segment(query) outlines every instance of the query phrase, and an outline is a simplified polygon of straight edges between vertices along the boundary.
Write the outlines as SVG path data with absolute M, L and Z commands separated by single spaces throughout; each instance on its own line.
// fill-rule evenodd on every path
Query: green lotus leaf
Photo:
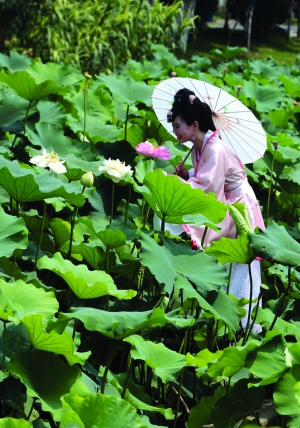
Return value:
M 0 109 L 0 127 L 8 127 L 16 122 L 24 120 L 28 106 L 28 101 L 22 98 L 17 95 L 9 88 L 3 91 L 3 96 L 2 105 Z M 23 124 L 20 128 L 23 129 Z
M 8 371 L 18 377 L 27 389 L 27 394 L 31 397 L 36 397 L 40 399 L 43 411 L 49 411 L 53 414 L 55 420 L 59 419 L 62 405 L 60 398 L 64 395 L 70 392 L 70 390 L 80 376 L 80 369 L 74 366 L 70 366 L 62 362 L 61 357 L 52 353 L 38 350 L 30 352 L 18 352 L 13 355 L 8 365 Z
M 164 407 L 160 407 L 152 406 L 143 401 L 151 398 L 144 393 L 142 388 L 138 391 L 136 390 L 134 395 L 129 391 L 131 391 L 137 388 L 137 385 L 132 382 L 129 382 L 124 398 L 132 405 L 137 409 L 140 410 L 152 412 L 157 412 L 163 414 L 167 420 L 171 420 L 174 418 L 173 413 L 171 408 L 165 409 Z M 112 371 L 108 371 L 107 378 L 108 383 L 105 388 L 106 395 L 108 395 L 106 391 L 108 385 L 113 385 L 121 395 L 124 389 L 123 388 L 127 373 L 122 373 L 118 375 L 113 375 Z M 100 365 L 99 376 L 103 376 L 105 368 Z M 139 396 L 139 400 L 136 396 Z M 121 386 L 120 381 L 122 384 Z
M 148 132 L 148 127 L 142 126 L 139 124 L 134 124 L 136 123 L 130 124 L 130 122 L 129 121 L 128 126 L 126 132 L 126 141 L 135 149 L 136 146 L 140 143 L 146 140 L 147 130 Z M 123 137 L 125 140 L 125 129 L 123 129 Z M 125 116 L 126 116 L 126 112 L 124 111 Z
M 290 112 L 286 110 L 281 109 L 277 109 L 268 112 L 268 116 L 274 126 L 278 126 L 280 129 L 280 130 L 288 128 L 288 123 L 292 116 Z
M 275 385 L 275 390 L 273 394 L 275 407 L 276 411 L 280 414 L 290 416 L 292 419 L 288 426 L 293 428 L 297 428 L 299 426 L 300 418 L 299 390 L 300 374 L 300 364 L 295 364 L 279 379 Z
M 40 118 L 38 123 L 44 123 L 50 125 L 54 125 L 61 130 L 66 120 L 66 113 L 64 109 L 61 104 L 57 102 L 53 102 L 46 100 L 40 100 L 37 104 L 37 109 L 39 113 Z M 55 143 L 55 141 L 52 142 Z
M 139 183 L 143 183 L 145 177 L 147 173 L 152 172 L 154 168 L 154 161 L 152 160 L 148 160 L 144 161 L 141 161 L 136 165 L 135 170 L 135 176 L 137 180 Z
M 66 331 L 61 334 L 59 334 L 54 331 L 47 333 L 44 332 L 45 328 L 43 322 L 43 317 L 38 314 L 25 316 L 21 321 L 27 332 L 30 341 L 33 347 L 42 351 L 52 352 L 63 355 L 71 366 L 78 363 L 83 365 L 92 352 L 79 353 L 75 351 L 74 343 L 70 335 Z
M 294 322 L 289 322 L 282 319 L 278 317 L 274 326 L 274 331 L 281 332 L 295 337 L 300 342 L 300 325 Z M 258 309 L 258 313 L 256 318 L 256 322 L 260 324 L 267 329 L 269 329 L 273 322 L 275 316 L 273 312 L 269 309 L 263 309 L 259 307 Z
M 26 228 L 24 220 L 20 218 L 6 214 L 1 206 L 0 208 L 0 240 L 1 242 L 0 257 L 11 257 L 16 249 L 26 249 L 28 245 L 28 231 Z
M 277 86 L 265 85 L 261 86 L 254 80 L 249 81 L 245 81 L 243 85 L 242 92 L 245 96 L 254 100 L 256 104 L 256 107 L 259 112 L 266 112 L 270 111 L 274 109 L 278 103 L 282 101 L 284 97 L 283 91 Z
M 85 199 L 81 191 L 81 186 L 77 186 L 72 183 L 64 183 L 58 178 L 54 177 L 50 171 L 45 171 L 44 173 L 37 175 L 34 174 L 34 170 L 30 168 L 21 168 L 17 161 L 10 162 L 1 157 L 0 158 L 0 184 L 14 200 L 20 203 L 33 202 L 42 200 L 53 197 L 62 197 L 74 205 L 80 207 L 85 203 Z
M 65 174 L 69 180 L 80 180 L 82 176 L 87 172 L 90 171 L 96 176 L 100 175 L 99 166 L 104 165 L 102 160 L 90 162 L 79 158 L 72 153 L 71 153 L 64 157 L 67 170 L 67 173 Z
M 151 97 L 153 90 L 152 86 L 148 86 L 145 82 L 137 82 L 130 78 L 115 74 L 107 75 L 105 73 L 101 73 L 96 77 L 95 81 L 95 85 L 101 83 L 105 85 L 109 90 L 113 96 L 116 101 L 120 101 L 130 106 L 135 104 L 139 102 L 142 102 L 148 106 L 151 106 Z
M 154 373 L 165 383 L 177 379 L 181 371 L 187 364 L 185 356 L 169 349 L 162 343 L 157 344 L 150 341 L 146 341 L 140 336 L 134 334 L 124 340 L 132 345 L 130 352 L 133 359 L 145 361 L 148 366 L 152 368 Z
M 267 334 L 261 345 L 249 353 L 248 353 L 245 366 L 256 378 L 261 378 L 260 382 L 255 382 L 255 387 L 272 384 L 277 382 L 288 367 L 287 365 L 285 352 L 286 348 L 286 342 L 282 336 L 282 335 L 277 332 L 271 332 Z
M 140 252 L 140 259 L 142 264 L 148 267 L 159 283 L 165 284 L 165 290 L 171 295 L 176 277 L 180 274 L 186 277 L 190 281 L 195 284 L 199 293 L 204 297 L 212 290 L 219 290 L 221 286 L 227 284 L 228 279 L 226 268 L 219 265 L 215 259 L 202 252 L 196 252 L 185 246 L 175 244 L 172 240 L 166 238 L 163 246 L 158 245 L 155 240 L 142 232 L 137 232 L 141 236 L 140 241 L 142 245 Z
M 212 409 L 211 416 L 212 414 L 212 421 L 215 428 L 224 428 L 224 426 L 231 428 L 235 428 L 236 423 L 253 414 L 253 413 L 261 408 L 265 393 L 263 388 L 248 388 L 249 379 L 241 379 L 233 385 L 229 392 L 228 396 L 221 397 L 215 404 Z
M 83 78 L 82 73 L 78 69 L 68 66 L 61 64 L 51 63 L 49 62 L 44 64 L 40 61 L 35 61 L 27 70 L 28 74 L 39 84 L 45 81 L 50 80 L 54 81 L 57 85 L 62 86 L 66 86 L 81 82 Z
M 7 283 L 0 278 L 0 297 L 1 319 L 5 314 L 10 314 L 20 319 L 29 314 L 34 314 L 38 313 L 47 319 L 51 319 L 58 310 L 59 305 L 53 292 L 46 292 L 41 288 L 36 288 L 33 284 L 25 283 L 22 279 L 12 283 Z M 8 320 L 8 315 L 3 318 Z
M 293 77 L 285 75 L 284 76 L 283 74 L 279 76 L 279 80 L 283 83 L 284 88 L 287 94 L 291 96 L 292 98 L 296 98 L 300 97 L 300 90 L 298 82 L 296 77 Z
M 151 194 L 145 192 L 144 196 L 150 206 L 160 219 L 164 219 L 168 223 L 184 224 L 183 216 L 188 215 L 203 214 L 211 221 L 217 224 L 223 220 L 226 214 L 226 205 L 218 201 L 213 193 L 205 194 L 202 189 L 193 189 L 188 183 L 184 183 L 176 176 L 167 176 L 163 174 L 162 170 L 158 169 L 149 173 L 145 176 L 143 184 L 149 188 Z
M 69 223 L 59 218 L 54 218 L 50 221 L 49 225 L 54 239 L 55 244 L 55 248 L 58 249 L 62 247 L 62 245 L 70 240 L 70 231 L 71 227 Z
M 126 244 L 126 236 L 121 230 L 117 230 L 107 229 L 96 234 L 106 247 L 108 247 L 111 249 L 120 247 Z
M 62 159 L 70 153 L 79 157 L 81 155 L 80 150 L 76 148 L 71 138 L 67 137 L 63 134 L 59 128 L 49 123 L 37 123 L 35 126 L 36 132 L 35 132 L 27 127 L 26 130 L 26 135 L 31 142 L 35 146 L 39 146 L 47 150 L 48 153 L 53 151 L 61 157 Z M 42 154 L 40 152 L 34 151 L 29 149 L 30 156 Z
M 211 377 L 215 378 L 219 376 L 224 376 L 229 378 L 244 368 L 246 359 L 249 352 L 255 349 L 260 345 L 259 341 L 254 340 L 249 342 L 244 346 L 238 345 L 234 347 L 229 347 L 224 349 L 222 354 L 217 361 L 208 361 L 208 368 L 207 372 Z
M 0 427 L 3 428 L 32 428 L 32 424 L 24 419 L 16 419 L 9 417 L 7 417 L 0 420 Z
M 211 411 L 216 402 L 222 397 L 226 395 L 226 387 L 219 387 L 213 392 L 215 393 L 211 396 L 205 396 L 201 397 L 201 401 L 196 406 L 192 408 L 189 415 L 189 419 L 185 426 L 188 428 L 198 428 L 211 422 Z
M 20 71 L 27 69 L 30 65 L 32 61 L 31 60 L 28 55 L 21 55 L 17 52 L 12 50 L 9 52 L 9 56 L 2 53 L 0 53 L 0 66 L 9 69 L 11 72 Z
M 292 193 L 294 186 L 293 187 L 289 187 L 290 183 L 291 180 L 299 185 L 300 185 L 300 179 L 299 175 L 300 171 L 300 162 L 296 162 L 289 166 L 287 164 L 280 176 L 280 183 L 283 187 L 287 189 L 288 193 Z
M 102 247 L 98 247 L 90 246 L 90 245 L 83 243 L 78 244 L 80 245 L 73 244 L 72 249 L 72 254 L 80 254 L 84 259 L 91 267 L 93 269 L 99 269 L 101 263 L 105 261 L 106 257 L 106 254 Z
M 137 413 L 136 409 L 129 403 L 125 400 L 114 396 L 109 396 L 102 394 L 89 394 L 85 398 L 73 393 L 71 393 L 62 397 L 63 408 L 61 422 L 60 424 L 61 428 L 67 428 L 71 426 L 75 428 L 88 428 L 99 427 L 122 428 L 144 428 L 141 418 Z
M 279 65 L 272 62 L 260 60 L 250 60 L 249 63 L 250 69 L 252 73 L 257 75 L 260 76 L 265 76 L 270 80 L 272 81 L 278 79 L 278 75 L 282 72 Z
M 68 91 L 66 89 L 57 85 L 57 84 L 50 80 L 45 81 L 39 84 L 37 84 L 33 78 L 29 75 L 27 71 L 18 71 L 10 75 L 0 74 L 0 81 L 6 84 L 12 88 L 18 95 L 25 99 L 29 101 L 36 101 L 46 97 L 51 94 L 64 94 Z
M 143 312 L 137 312 L 133 311 L 127 312 L 109 312 L 91 308 L 71 308 L 71 313 L 59 313 L 58 322 L 67 323 L 71 318 L 79 319 L 84 325 L 87 330 L 99 332 L 106 336 L 116 340 L 122 340 L 127 337 L 142 330 L 147 327 L 162 327 L 169 323 L 177 327 L 184 328 L 194 324 L 194 318 L 185 318 L 180 315 L 180 310 L 178 309 L 166 314 L 164 313 L 163 309 L 158 308 Z
M 277 225 L 273 220 L 265 230 L 260 230 L 258 234 L 249 234 L 250 243 L 257 255 L 267 260 L 272 262 L 274 261 L 281 264 L 294 267 L 300 265 L 300 244 L 289 235 L 284 227 Z
M 5 338 L 4 329 L 4 323 L 1 323 L 0 330 L 1 337 L 0 340 L 0 358 L 2 359 L 5 352 L 5 357 L 7 364 L 14 353 L 18 352 L 31 351 L 31 344 L 25 329 L 21 323 L 16 325 L 12 322 L 9 323 L 6 323 L 6 339 Z M 7 343 L 5 345 L 5 339 Z
M 119 299 L 130 299 L 137 293 L 133 290 L 118 290 L 113 281 L 110 275 L 107 274 L 103 271 L 89 271 L 86 265 L 74 265 L 71 261 L 63 259 L 60 253 L 55 253 L 51 259 L 46 256 L 42 257 L 39 261 L 39 269 L 47 269 L 56 273 L 65 280 L 76 296 L 82 299 L 89 299 L 109 295 L 113 296 Z
M 240 236 L 235 239 L 221 238 L 220 240 L 212 242 L 211 246 L 206 248 L 206 253 L 211 256 L 215 257 L 218 261 L 218 262 L 223 264 L 235 262 L 244 264 L 248 264 L 252 262 L 256 257 L 256 255 L 249 243 L 249 235 L 246 231 Z

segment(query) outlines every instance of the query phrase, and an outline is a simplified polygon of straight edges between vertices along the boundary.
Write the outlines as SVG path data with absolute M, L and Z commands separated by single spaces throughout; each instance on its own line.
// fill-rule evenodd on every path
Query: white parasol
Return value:
M 158 119 L 168 132 L 173 133 L 172 123 L 167 123 L 167 112 L 171 109 L 174 99 L 174 95 L 179 89 L 186 88 L 194 92 L 199 99 L 209 105 L 213 113 L 213 119 L 220 138 L 235 152 L 244 164 L 252 163 L 264 155 L 267 145 L 267 139 L 266 134 L 260 122 L 248 108 L 236 98 L 221 89 L 206 82 L 190 78 L 179 78 L 173 77 L 159 83 L 154 89 L 152 97 L 153 107 Z

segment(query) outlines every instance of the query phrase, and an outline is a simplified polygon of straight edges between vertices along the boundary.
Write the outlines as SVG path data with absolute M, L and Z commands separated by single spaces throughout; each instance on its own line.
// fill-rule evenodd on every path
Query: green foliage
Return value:
M 47 426 L 83 427 L 96 425 L 154 427 L 176 424 L 190 428 L 212 423 L 217 427 L 233 427 L 242 420 L 242 426 L 257 426 L 256 422 L 248 423 L 248 417 L 260 411 L 265 393 L 274 400 L 277 413 L 285 416 L 288 426 L 299 426 L 299 266 L 300 162 L 299 115 L 297 82 L 300 67 L 279 66 L 272 60 L 263 61 L 230 59 L 241 51 L 238 47 L 224 52 L 230 61 L 213 68 L 207 59 L 179 60 L 162 45 L 153 47 L 154 62 L 129 60 L 120 72 L 92 78 L 69 66 L 31 60 L 16 53 L 0 56 L 3 68 L 0 74 L 0 235 L 2 244 L 0 255 L 0 391 L 0 426 Z M 230 209 L 240 235 L 235 239 L 221 238 L 203 251 L 192 251 L 189 240 L 163 231 L 165 223 L 203 225 L 218 231 L 227 207 L 199 189 L 193 189 L 173 175 L 174 166 L 186 156 L 187 150 L 160 126 L 151 108 L 152 87 L 174 70 L 179 75 L 199 78 L 215 84 L 236 95 L 236 85 L 241 85 L 239 97 L 260 119 L 268 131 L 268 148 L 264 157 L 245 169 L 259 199 L 267 225 L 265 230 L 251 230 L 244 206 L 237 203 Z M 239 300 L 226 291 L 230 275 L 229 263 L 250 264 L 257 255 L 262 256 L 263 282 L 260 303 L 253 302 L 245 330 L 239 325 L 245 314 L 246 298 Z M 169 161 L 150 160 L 135 151 L 136 144 L 146 140 L 168 147 L 172 156 Z M 110 158 L 131 166 L 132 174 L 115 184 L 98 169 Z M 30 159 L 37 156 L 60 163 L 67 171 L 58 173 L 41 163 L 34 166 Z M 93 174 L 93 185 L 87 188 L 80 181 L 85 173 Z M 154 213 L 162 220 L 162 230 L 156 231 L 153 226 Z M 96 16 L 82 16 L 74 9 L 73 16 L 90 22 Z M 262 332 L 253 336 L 251 323 L 261 326 Z M 161 20 L 165 9 L 153 2 Z M 94 5 L 81 2 L 86 9 Z
M 68 64 L 79 68 L 83 71 L 87 70 L 91 73 L 114 70 L 130 58 L 140 59 L 141 57 L 151 55 L 152 43 L 160 43 L 172 48 L 185 48 L 184 36 L 194 28 L 194 18 L 190 18 L 189 14 L 184 11 L 183 2 L 179 0 L 168 6 L 159 0 L 155 0 L 149 4 L 149 0 L 108 0 L 104 1 L 62 0 L 43 0 L 39 2 L 32 0 L 27 1 L 15 0 L 9 4 L 1 3 L 2 13 L 6 18 L 6 25 L 0 33 L 0 39 L 11 47 L 27 49 L 37 57 L 41 57 L 44 62 L 51 61 Z M 2 61 L 3 66 L 12 65 Z M 18 64 L 19 70 L 24 64 Z M 34 14 L 29 11 L 35 10 Z

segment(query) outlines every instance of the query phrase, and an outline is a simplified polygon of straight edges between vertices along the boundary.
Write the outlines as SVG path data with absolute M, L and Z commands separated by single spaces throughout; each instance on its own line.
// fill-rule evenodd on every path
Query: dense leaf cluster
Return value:
M 274 400 L 276 410 L 291 427 L 299 427 L 299 346 L 300 335 L 299 312 L 299 214 L 300 210 L 299 139 L 299 66 L 278 65 L 271 59 L 264 62 L 239 58 L 244 49 L 232 48 L 218 54 L 225 60 L 215 69 L 207 58 L 194 57 L 191 61 L 179 60 L 163 46 L 152 46 L 155 61 L 128 61 L 121 73 L 86 75 L 71 67 L 31 60 L 12 51 L 9 56 L 0 54 L 0 142 L 0 328 L 0 427 L 56 427 L 149 427 L 164 426 L 197 428 L 212 422 L 216 428 L 233 427 L 242 421 L 247 426 L 247 417 L 255 417 L 251 427 L 259 426 L 259 414 L 265 398 Z M 189 187 L 170 173 L 186 154 L 186 149 L 160 126 L 150 105 L 154 84 L 171 75 L 171 71 L 212 83 L 239 97 L 262 122 L 268 134 L 268 149 L 264 157 L 246 169 L 259 198 L 267 227 L 265 231 L 250 231 L 241 203 L 232 208 L 232 214 L 238 225 L 239 236 L 233 240 L 223 238 L 202 251 L 193 251 L 187 238 L 170 235 L 164 228 L 165 223 L 192 223 L 216 229 L 226 214 L 226 207 L 211 195 Z M 243 307 L 249 302 L 246 298 L 239 300 L 230 293 L 229 263 L 249 264 L 257 256 L 262 257 L 263 279 L 259 301 L 253 301 L 248 316 Z M 169 147 L 172 156 L 169 161 L 144 158 L 135 151 L 136 144 L 146 140 Z M 107 158 L 118 159 L 132 167 L 133 175 L 127 174 L 116 184 L 98 169 Z M 30 162 L 31 157 L 41 156 L 43 150 L 57 153 L 67 171 L 59 174 Z M 90 170 L 95 181 L 86 188 L 80 178 Z M 160 230 L 153 226 L 154 215 L 162 221 Z M 254 322 L 263 328 L 256 336 L 252 330 Z M 247 320 L 246 330 L 241 327 L 243 317 Z

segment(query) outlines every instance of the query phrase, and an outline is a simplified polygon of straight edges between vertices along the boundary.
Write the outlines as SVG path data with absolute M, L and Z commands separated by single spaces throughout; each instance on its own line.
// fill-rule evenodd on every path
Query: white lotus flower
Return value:
M 66 167 L 62 164 L 66 161 L 61 161 L 58 155 L 52 151 L 52 153 L 48 153 L 45 148 L 44 150 L 43 148 L 43 154 L 38 156 L 34 156 L 34 157 L 30 159 L 30 162 L 40 167 L 44 168 L 48 167 L 56 173 L 58 174 L 67 172 L 67 171 Z
M 101 172 L 105 173 L 110 177 L 113 182 L 117 183 L 128 173 L 131 177 L 133 173 L 133 172 L 130 166 L 126 166 L 124 162 L 122 162 L 118 159 L 113 161 L 110 157 L 109 159 L 103 162 L 105 166 L 100 167 L 98 168 Z

